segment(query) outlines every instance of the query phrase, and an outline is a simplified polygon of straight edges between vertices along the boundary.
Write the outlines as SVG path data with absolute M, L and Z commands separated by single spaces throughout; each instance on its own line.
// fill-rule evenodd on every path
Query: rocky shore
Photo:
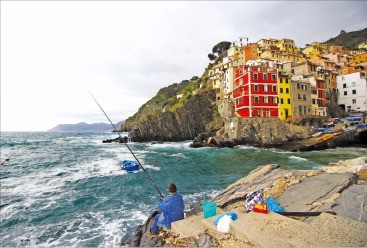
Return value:
M 367 245 L 367 156 L 354 159 L 341 161 L 313 170 L 286 170 L 278 165 L 268 165 L 260 166 L 245 177 L 230 185 L 212 200 L 217 203 L 217 215 L 229 211 L 237 213 L 238 219 L 230 223 L 230 228 L 227 233 L 219 232 L 213 221 L 216 216 L 207 219 L 203 219 L 203 214 L 200 210 L 193 213 L 188 213 L 185 219 L 173 223 L 171 229 L 162 231 L 156 238 L 150 238 L 146 236 L 146 231 L 150 228 L 151 222 L 150 217 L 142 226 L 141 224 L 126 245 L 136 247 L 151 247 L 155 246 L 184 247 L 272 247 L 276 246 L 285 247 L 319 246 L 336 247 L 359 247 Z M 265 197 L 270 196 L 274 197 L 287 212 L 323 212 L 319 215 L 311 217 L 299 217 L 285 216 L 271 212 L 265 214 L 245 211 L 244 198 L 248 193 L 258 189 L 263 189 Z M 325 213 L 328 211 L 334 211 L 336 215 Z

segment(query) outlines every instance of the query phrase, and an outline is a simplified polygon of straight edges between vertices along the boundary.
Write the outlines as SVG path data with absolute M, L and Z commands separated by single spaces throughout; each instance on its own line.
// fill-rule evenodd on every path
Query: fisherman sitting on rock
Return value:
M 177 194 L 177 188 L 175 184 L 171 183 L 168 188 L 169 195 L 159 201 L 158 205 L 158 209 L 162 212 L 154 217 L 153 223 L 150 229 L 147 233 L 147 237 L 156 237 L 159 231 L 159 227 L 163 227 L 170 228 L 172 222 L 183 219 L 184 217 L 184 208 L 183 198 L 181 194 Z

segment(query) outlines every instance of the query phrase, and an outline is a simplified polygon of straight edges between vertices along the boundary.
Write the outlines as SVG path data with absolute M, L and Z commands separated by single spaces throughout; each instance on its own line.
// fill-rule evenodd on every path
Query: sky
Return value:
M 12 1 L 1 1 L 1 131 L 46 131 L 59 124 L 73 124 L 81 122 L 94 123 L 108 121 L 88 92 L 88 88 L 114 123 L 124 120 L 135 113 L 141 105 L 156 95 L 160 88 L 189 79 L 193 76 L 201 76 L 209 62 L 207 54 L 211 52 L 213 46 L 222 41 L 233 41 L 240 37 L 248 37 L 250 42 L 256 42 L 262 38 L 292 38 L 299 48 L 314 41 L 322 42 L 338 35 L 341 30 L 354 31 L 367 27 L 366 1 L 188 1 Z

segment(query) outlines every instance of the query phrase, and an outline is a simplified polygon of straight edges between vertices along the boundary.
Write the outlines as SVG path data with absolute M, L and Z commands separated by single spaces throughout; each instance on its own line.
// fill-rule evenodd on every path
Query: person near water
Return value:
M 161 212 L 154 217 L 153 223 L 150 229 L 147 233 L 147 237 L 156 237 L 159 232 L 159 227 L 171 228 L 171 223 L 175 221 L 184 219 L 184 208 L 185 208 L 182 195 L 178 194 L 176 185 L 173 183 L 171 183 L 168 188 L 169 195 L 166 197 L 160 200 L 158 204 L 158 208 Z

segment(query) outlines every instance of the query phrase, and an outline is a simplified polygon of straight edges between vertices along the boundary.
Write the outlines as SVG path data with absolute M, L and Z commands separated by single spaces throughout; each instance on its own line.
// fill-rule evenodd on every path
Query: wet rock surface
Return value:
M 276 244 L 282 247 L 295 247 L 313 246 L 342 247 L 363 246 L 367 244 L 367 181 L 358 179 L 358 172 L 366 168 L 367 157 L 341 161 L 317 170 L 294 170 L 290 171 L 283 169 L 278 165 L 272 165 L 260 166 L 245 177 L 230 185 L 212 200 L 217 203 L 217 215 L 230 210 L 238 214 L 238 220 L 231 222 L 229 233 L 220 233 L 212 222 L 217 216 L 204 220 L 202 213 L 195 212 L 183 220 L 172 223 L 172 229 L 161 233 L 158 237 L 151 239 L 146 236 L 146 232 L 151 224 L 151 216 L 145 224 L 138 227 L 135 234 L 128 243 L 129 246 L 210 247 L 272 247 Z M 248 192 L 263 188 L 265 197 L 272 196 L 288 211 L 323 212 L 317 217 L 289 217 L 271 212 L 266 214 L 252 212 L 248 213 L 244 207 L 244 199 Z M 325 213 L 330 210 L 335 211 L 336 215 Z

